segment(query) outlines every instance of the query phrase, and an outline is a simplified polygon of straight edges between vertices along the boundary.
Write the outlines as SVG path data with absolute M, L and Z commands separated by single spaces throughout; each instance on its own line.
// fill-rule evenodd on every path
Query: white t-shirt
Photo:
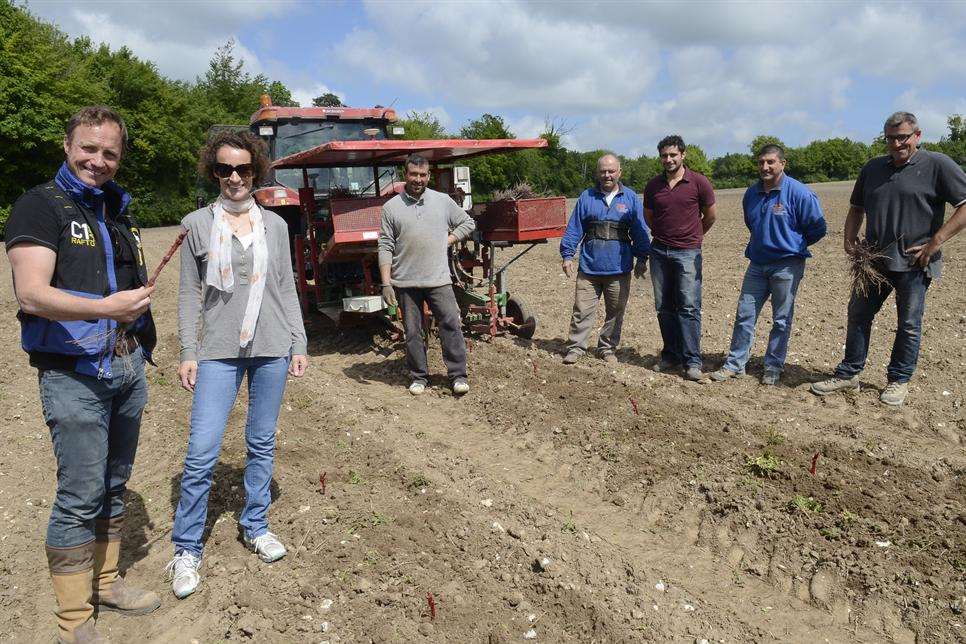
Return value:
M 606 204 L 609 208 L 613 199 L 619 192 L 619 188 L 615 187 L 613 190 L 604 197 Z

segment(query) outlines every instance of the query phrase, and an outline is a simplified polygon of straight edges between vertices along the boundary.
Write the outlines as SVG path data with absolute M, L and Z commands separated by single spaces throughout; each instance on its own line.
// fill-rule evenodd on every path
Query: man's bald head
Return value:
M 603 155 L 598 159 L 596 176 L 597 175 L 598 188 L 605 193 L 611 193 L 617 186 L 621 176 L 621 167 L 619 158 L 611 152 Z

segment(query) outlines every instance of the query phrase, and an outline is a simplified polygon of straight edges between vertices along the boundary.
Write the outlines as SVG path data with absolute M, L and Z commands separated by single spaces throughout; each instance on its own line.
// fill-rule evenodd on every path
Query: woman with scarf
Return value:
M 287 554 L 282 542 L 268 528 L 267 516 L 274 459 L 276 423 L 288 374 L 300 378 L 307 366 L 305 333 L 293 277 L 287 225 L 277 214 L 259 207 L 252 197 L 252 187 L 265 179 L 269 165 L 265 144 L 251 133 L 223 131 L 213 136 L 202 150 L 198 171 L 217 182 L 221 193 L 214 203 L 186 215 L 181 224 L 189 232 L 181 249 L 181 276 L 179 294 L 179 329 L 182 359 L 177 373 L 182 387 L 193 393 L 189 442 L 172 536 L 175 556 L 168 566 L 174 594 L 183 599 L 198 588 L 208 498 L 227 420 L 243 378 L 247 377 L 249 402 L 245 432 L 247 455 L 244 477 L 246 500 L 239 522 L 242 541 L 265 562 L 272 562 Z

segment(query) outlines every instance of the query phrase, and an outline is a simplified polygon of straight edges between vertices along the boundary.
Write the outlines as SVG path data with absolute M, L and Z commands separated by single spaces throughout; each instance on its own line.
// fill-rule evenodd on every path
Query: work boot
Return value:
M 62 644 L 105 644 L 109 641 L 97 632 L 93 618 L 94 608 L 91 600 L 93 590 L 94 542 L 80 546 L 68 548 L 57 548 L 46 545 L 46 553 L 57 604 L 55 611 L 58 623 L 58 642 Z
M 781 376 L 781 372 L 776 370 L 766 369 L 763 373 L 760 381 L 762 385 L 769 386 L 776 386 L 780 382 Z
M 160 607 L 160 599 L 156 593 L 129 585 L 118 573 L 118 565 L 121 542 L 120 533 L 123 516 L 106 519 L 96 519 L 95 524 L 93 604 L 98 605 L 101 609 L 118 612 L 124 615 L 133 616 L 148 614 Z
M 895 406 L 900 406 L 903 404 L 908 392 L 908 382 L 894 382 L 889 382 L 880 395 L 880 401 L 888 405 Z
M 816 395 L 823 396 L 843 390 L 854 390 L 858 391 L 860 387 L 858 375 L 851 378 L 843 378 L 833 377 L 823 381 L 812 383 L 809 390 Z
M 723 382 L 744 374 L 733 371 L 723 367 L 709 374 L 710 380 L 717 382 Z
M 571 365 L 576 363 L 580 358 L 582 354 L 578 351 L 572 350 L 567 352 L 563 359 L 563 364 L 567 365 Z
M 652 369 L 656 372 L 661 373 L 671 373 L 676 371 L 682 367 L 679 364 L 663 360 L 660 360 L 660 362 L 654 365 Z
M 687 368 L 684 374 L 684 378 L 687 380 L 696 382 L 700 381 L 705 377 L 700 367 L 692 366 Z

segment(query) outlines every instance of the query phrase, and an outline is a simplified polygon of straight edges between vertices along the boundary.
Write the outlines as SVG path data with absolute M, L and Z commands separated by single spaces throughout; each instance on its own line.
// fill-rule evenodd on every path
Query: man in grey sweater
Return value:
M 429 163 L 424 157 L 412 153 L 405 162 L 405 191 L 389 200 L 383 207 L 378 257 L 383 297 L 388 305 L 401 305 L 406 339 L 407 363 L 411 375 L 410 394 L 422 394 L 427 383 L 427 359 L 422 327 L 422 311 L 424 302 L 429 306 L 438 324 L 443 356 L 453 392 L 461 396 L 469 391 L 466 367 L 466 350 L 461 328 L 461 316 L 452 286 L 448 262 L 448 247 L 469 237 L 476 224 L 448 195 L 427 188 L 429 177 Z

